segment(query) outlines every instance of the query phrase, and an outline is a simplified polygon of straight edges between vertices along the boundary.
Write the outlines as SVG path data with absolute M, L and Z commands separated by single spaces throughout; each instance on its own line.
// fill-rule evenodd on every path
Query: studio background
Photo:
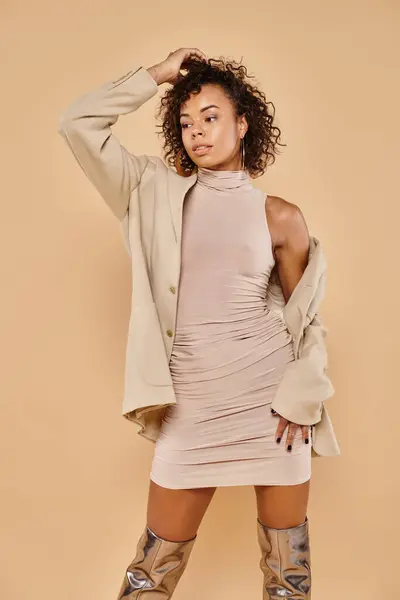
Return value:
M 197 4 L 78 0 L 59 2 L 2 1 L 0 12 L 1 92 L 1 293 L 0 297 L 2 382 L 0 430 L 1 505 L 0 522 L 1 596 L 10 600 L 114 599 L 145 523 L 147 495 L 153 446 L 136 434 L 137 427 L 122 417 L 123 375 L 131 289 L 130 266 L 117 220 L 81 171 L 57 130 L 59 116 L 77 96 L 119 76 L 141 63 L 147 69 L 181 46 L 197 47 L 215 59 L 221 55 L 242 61 L 276 107 L 276 118 L 287 147 L 256 185 L 301 206 L 311 234 L 320 239 L 327 259 L 327 290 L 320 313 L 328 330 L 329 373 L 337 393 L 327 403 L 343 455 L 333 458 L 313 458 L 309 512 L 312 560 L 313 600 L 369 600 L 388 597 L 397 583 L 399 420 L 399 138 L 399 3 L 393 0 L 317 2 L 259 2 L 252 4 L 201 1 Z M 253 487 L 219 488 L 204 519 L 191 559 L 173 598 L 179 600 L 261 598 L 262 576 L 256 534 L 256 508 Z M 161 143 L 156 134 L 155 111 L 166 85 L 134 114 L 121 117 L 114 128 L 122 143 L 135 153 L 161 154 Z

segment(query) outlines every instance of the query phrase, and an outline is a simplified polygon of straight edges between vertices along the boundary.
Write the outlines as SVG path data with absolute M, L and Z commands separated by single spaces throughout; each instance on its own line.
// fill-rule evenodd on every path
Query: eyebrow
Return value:
M 211 108 L 217 108 L 219 109 L 220 107 L 214 104 L 211 104 L 204 107 L 201 109 L 200 110 L 201 113 Z M 187 113 L 182 113 L 181 112 L 180 117 L 186 116 L 189 117 L 191 116 Z

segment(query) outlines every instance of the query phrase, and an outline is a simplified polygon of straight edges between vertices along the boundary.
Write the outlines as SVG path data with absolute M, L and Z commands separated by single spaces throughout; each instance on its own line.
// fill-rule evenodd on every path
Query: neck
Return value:
M 250 178 L 247 172 L 243 170 L 229 170 L 213 169 L 199 166 L 197 176 L 197 182 L 202 186 L 218 191 L 231 191 L 238 190 L 242 192 L 247 191 L 253 188 Z

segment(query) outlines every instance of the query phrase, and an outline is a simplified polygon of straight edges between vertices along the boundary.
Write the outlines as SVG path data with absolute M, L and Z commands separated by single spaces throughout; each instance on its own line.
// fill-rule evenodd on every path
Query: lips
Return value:
M 207 145 L 198 145 L 193 147 L 193 151 L 198 155 L 207 153 L 212 147 L 213 146 Z

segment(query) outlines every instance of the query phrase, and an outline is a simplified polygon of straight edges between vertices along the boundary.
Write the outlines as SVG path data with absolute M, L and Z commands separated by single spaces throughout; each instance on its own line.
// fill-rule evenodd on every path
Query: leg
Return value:
M 136 556 L 128 567 L 119 593 L 118 600 L 131 600 L 144 597 L 148 594 L 155 600 L 167 600 L 171 598 L 174 590 L 185 569 L 197 536 L 197 532 L 209 504 L 217 488 L 206 488 L 177 490 L 164 488 L 150 480 L 147 511 L 147 523 L 143 533 L 138 542 Z
M 289 597 L 293 600 L 309 600 L 311 596 L 311 563 L 308 527 L 307 508 L 310 484 L 310 480 L 302 484 L 290 486 L 254 486 L 257 500 L 257 533 L 262 555 L 260 566 L 264 574 L 263 600 L 277 600 L 284 597 Z
M 286 486 L 255 486 L 258 518 L 261 523 L 271 528 L 284 529 L 296 526 L 304 522 L 306 518 L 310 484 L 310 479 L 304 483 L 298 485 Z
M 161 487 L 150 479 L 147 514 L 147 524 L 149 528 L 159 536 L 169 540 L 175 541 L 191 539 L 196 535 L 202 520 L 217 488 L 175 489 L 169 489 Z

